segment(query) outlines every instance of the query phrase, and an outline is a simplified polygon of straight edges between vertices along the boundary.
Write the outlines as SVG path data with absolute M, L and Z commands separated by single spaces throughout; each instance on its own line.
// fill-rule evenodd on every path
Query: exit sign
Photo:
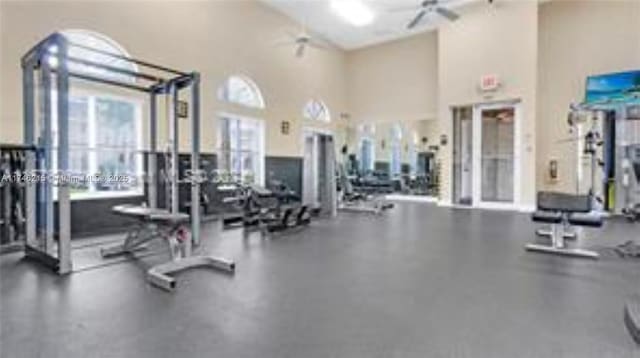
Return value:
M 485 75 L 481 77 L 480 82 L 480 89 L 482 92 L 486 92 L 495 91 L 499 88 L 500 84 L 500 81 L 498 76 L 494 74 L 490 74 L 492 75 Z

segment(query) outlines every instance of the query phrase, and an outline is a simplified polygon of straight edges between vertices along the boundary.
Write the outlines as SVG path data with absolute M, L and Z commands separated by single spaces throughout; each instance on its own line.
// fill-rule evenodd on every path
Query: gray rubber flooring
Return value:
M 0 257 L 0 357 L 227 357 L 284 358 L 371 357 L 390 358 L 413 357 L 580 357 L 640 357 L 640 353 L 627 334 L 622 321 L 622 308 L 626 296 L 640 289 L 640 260 L 622 260 L 606 252 L 602 260 L 593 261 L 525 252 L 522 245 L 535 239 L 534 226 L 524 214 L 444 208 L 406 202 L 382 217 L 342 213 L 337 219 L 317 221 L 304 230 L 265 238 L 255 235 L 244 237 L 239 230 L 220 234 L 217 223 L 205 227 L 206 250 L 236 260 L 237 272 L 232 276 L 213 271 L 195 270 L 178 275 L 178 290 L 171 294 L 152 287 L 144 280 L 144 267 L 163 259 L 161 254 L 98 268 L 89 266 L 91 254 L 81 255 L 85 270 L 60 278 L 14 255 Z M 630 239 L 640 239 L 640 226 L 613 221 L 603 230 L 589 232 L 590 239 L 578 243 L 584 246 L 612 246 Z M 90 246 L 81 250 L 96 250 Z

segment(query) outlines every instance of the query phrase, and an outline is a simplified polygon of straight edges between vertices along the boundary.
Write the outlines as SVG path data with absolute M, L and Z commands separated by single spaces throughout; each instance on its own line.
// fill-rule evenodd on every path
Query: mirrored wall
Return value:
M 341 129 L 336 137 L 338 146 L 338 164 L 356 190 L 383 192 L 390 195 L 420 199 L 437 197 L 439 188 L 439 166 L 436 159 L 440 148 L 436 120 L 416 120 L 408 121 L 363 122 L 349 124 Z

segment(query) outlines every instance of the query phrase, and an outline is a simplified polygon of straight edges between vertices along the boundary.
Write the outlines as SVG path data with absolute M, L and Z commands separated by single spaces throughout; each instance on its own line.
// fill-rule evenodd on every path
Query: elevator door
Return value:
M 478 138 L 473 145 L 474 169 L 474 200 L 478 206 L 502 208 L 512 208 L 517 204 L 519 176 L 518 150 L 517 133 L 518 105 L 510 104 L 495 104 L 493 105 L 479 105 L 474 108 L 474 138 Z

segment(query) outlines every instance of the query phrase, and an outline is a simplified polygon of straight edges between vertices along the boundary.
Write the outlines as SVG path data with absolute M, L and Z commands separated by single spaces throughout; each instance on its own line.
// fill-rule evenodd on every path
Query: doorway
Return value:
M 486 104 L 464 107 L 453 108 L 453 175 L 453 203 L 457 205 L 501 209 L 515 209 L 519 203 L 520 191 L 519 132 L 520 105 L 516 103 L 506 103 Z

